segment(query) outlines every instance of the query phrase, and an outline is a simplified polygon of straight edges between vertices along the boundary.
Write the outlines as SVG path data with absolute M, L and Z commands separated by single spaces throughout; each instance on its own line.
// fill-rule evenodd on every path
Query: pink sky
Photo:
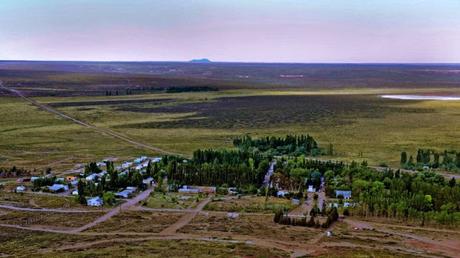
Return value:
M 420 0 L 402 1 L 398 0 L 376 1 L 352 0 L 296 1 L 292 0 L 276 1 L 223 1 L 219 0 L 185 1 L 174 0 L 160 1 L 135 0 L 131 1 L 85 0 L 62 1 L 58 0 L 2 0 L 0 4 L 0 59 L 79 60 L 137 60 L 141 61 L 184 60 L 204 57 L 217 61 L 274 62 L 460 62 L 460 0 L 424 1 Z

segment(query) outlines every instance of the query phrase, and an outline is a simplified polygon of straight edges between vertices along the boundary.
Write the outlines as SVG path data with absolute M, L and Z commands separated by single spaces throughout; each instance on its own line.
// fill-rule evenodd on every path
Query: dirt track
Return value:
M 82 232 L 103 222 L 106 221 L 119 213 L 123 210 L 126 210 L 135 205 L 141 201 L 149 197 L 150 193 L 152 192 L 154 188 L 152 187 L 142 192 L 135 197 L 129 200 L 118 207 L 116 207 L 111 210 L 104 215 L 98 218 L 92 222 L 85 225 L 79 228 L 74 229 L 73 232 Z
M 37 212 L 44 212 L 63 213 L 100 213 L 103 211 L 97 210 L 87 210 L 67 209 L 62 209 L 42 208 L 29 208 L 19 207 L 8 205 L 0 205 L 0 209 L 5 209 L 18 211 Z
M 70 116 L 47 105 L 40 103 L 37 101 L 24 95 L 19 91 L 15 89 L 7 88 L 9 87 L 4 86 L 2 81 L 0 81 L 0 88 L 9 92 L 19 97 L 37 107 L 43 110 L 56 115 L 64 119 L 72 121 L 72 122 L 85 127 L 93 130 L 104 135 L 108 135 L 128 143 L 136 147 L 141 148 L 160 153 L 167 154 L 176 155 L 180 155 L 180 154 L 167 151 L 160 148 L 149 145 L 139 142 L 138 142 L 110 129 L 106 128 L 100 128 L 86 122 L 82 121 Z

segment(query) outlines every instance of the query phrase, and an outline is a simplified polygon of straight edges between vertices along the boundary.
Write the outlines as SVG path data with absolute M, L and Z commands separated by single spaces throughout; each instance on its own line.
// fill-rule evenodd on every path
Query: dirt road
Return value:
M 193 208 L 193 212 L 188 212 L 181 217 L 177 222 L 171 225 L 160 232 L 160 235 L 170 235 L 174 234 L 181 228 L 188 224 L 197 214 L 201 212 L 204 207 L 210 202 L 212 197 L 205 198 L 201 203 L 200 202 L 194 210 Z
M 100 213 L 103 211 L 99 210 L 88 210 L 68 209 L 63 209 L 43 208 L 29 208 L 19 207 L 8 205 L 0 205 L 0 209 L 5 209 L 18 211 L 37 212 L 44 212 L 63 213 Z
M 74 232 L 80 232 L 84 231 L 101 223 L 120 213 L 123 210 L 127 210 L 141 201 L 149 197 L 150 193 L 152 192 L 154 188 L 152 187 L 142 192 L 135 197 L 131 199 L 119 206 L 114 208 L 108 212 L 104 215 L 89 223 L 79 228 L 72 230 Z
M 9 87 L 4 86 L 2 81 L 0 81 L 0 88 L 9 92 L 19 97 L 37 107 L 43 110 L 56 115 L 77 124 L 93 130 L 104 135 L 108 135 L 128 143 L 136 147 L 150 150 L 156 152 L 166 154 L 175 155 L 179 155 L 179 154 L 167 151 L 160 148 L 145 144 L 131 139 L 119 133 L 114 131 L 107 128 L 100 128 L 93 125 L 70 116 L 47 105 L 40 103 L 33 99 L 26 96 L 19 91 L 15 89 L 7 88 Z

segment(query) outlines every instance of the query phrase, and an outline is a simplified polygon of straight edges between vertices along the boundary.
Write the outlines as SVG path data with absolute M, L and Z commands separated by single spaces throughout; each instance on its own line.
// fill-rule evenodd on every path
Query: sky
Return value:
M 89 60 L 112 61 L 185 61 L 196 58 L 208 58 L 214 61 L 245 62 L 362 63 L 429 63 L 460 62 L 460 0 L 254 0 L 41 0 L 0 0 L 0 60 Z

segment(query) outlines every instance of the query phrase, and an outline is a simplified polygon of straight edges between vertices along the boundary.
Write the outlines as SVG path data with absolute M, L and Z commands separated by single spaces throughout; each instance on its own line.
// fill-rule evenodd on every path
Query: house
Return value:
M 61 192 L 68 191 L 69 189 L 67 185 L 59 184 L 53 184 L 52 186 L 48 186 L 48 190 L 52 192 Z
M 121 198 L 128 198 L 132 196 L 133 194 L 137 189 L 137 187 L 125 187 L 127 188 L 122 191 L 117 193 L 116 192 L 115 196 Z
M 156 157 L 152 159 L 151 160 L 152 163 L 156 163 L 160 162 L 162 158 L 160 157 Z
M 130 197 L 132 193 L 132 192 L 125 190 L 122 191 L 117 193 L 115 193 L 115 197 L 121 198 L 125 198 L 126 199 Z
M 143 179 L 143 184 L 147 186 L 150 186 L 154 184 L 155 183 L 153 178 L 151 177 L 147 177 L 149 178 Z
M 68 182 L 71 182 L 77 179 L 77 177 L 75 176 L 66 176 L 65 180 Z
M 35 182 L 33 181 L 40 179 L 41 177 L 36 176 L 32 176 L 30 179 L 31 182 Z
M 15 190 L 17 194 L 18 193 L 22 193 L 26 191 L 26 187 L 22 185 L 21 186 L 17 186 Z
M 98 174 L 92 173 L 94 174 L 91 174 L 85 178 L 87 182 L 88 181 L 94 181 L 96 179 L 97 175 Z
M 106 163 L 104 162 L 98 162 L 95 164 L 99 167 L 102 167 L 106 166 Z
M 199 193 L 199 189 L 195 187 L 191 186 L 183 185 L 185 186 L 183 186 L 179 189 L 177 190 L 181 193 Z
M 291 200 L 291 203 L 294 205 L 299 205 L 300 204 L 300 200 L 299 199 L 295 199 L 295 198 Z
M 78 194 L 78 190 L 74 190 L 74 192 L 73 190 L 71 194 L 75 196 L 79 195 Z
M 140 157 L 135 159 L 134 162 L 136 164 L 138 164 L 146 160 L 148 158 L 146 156 L 142 156 Z
M 131 162 L 125 162 L 120 166 L 124 169 L 126 169 L 132 166 L 133 163 Z
M 99 197 L 94 197 L 87 199 L 87 204 L 88 206 L 99 207 L 103 205 L 103 199 Z
M 289 192 L 284 190 L 280 190 L 278 191 L 277 192 L 277 197 L 286 197 L 284 196 L 289 194 Z
M 345 199 L 350 199 L 352 194 L 352 191 L 337 190 L 335 192 L 336 194 L 336 198 L 339 198 L 339 196 L 342 196 L 344 200 Z
M 228 189 L 228 194 L 234 195 L 238 194 L 237 188 L 235 187 L 231 187 L 229 188 Z
M 227 217 L 231 219 L 235 219 L 239 218 L 239 213 L 235 212 L 228 212 L 227 215 Z
M 190 186 L 184 185 L 179 189 L 177 190 L 181 193 L 215 193 L 216 191 L 216 187 L 197 186 Z
M 317 189 L 313 188 L 313 185 L 309 185 L 307 191 L 308 192 L 312 193 L 315 192 L 317 191 L 315 190 Z

